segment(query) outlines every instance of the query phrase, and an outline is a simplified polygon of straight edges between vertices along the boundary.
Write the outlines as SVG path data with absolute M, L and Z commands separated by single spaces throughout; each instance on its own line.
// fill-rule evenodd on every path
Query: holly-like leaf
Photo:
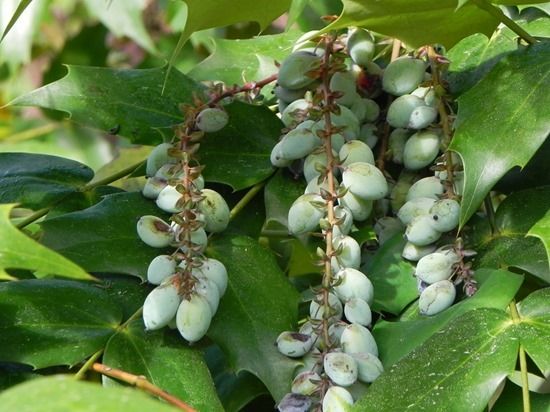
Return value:
M 148 4 L 146 0 L 128 0 L 122 1 L 98 2 L 94 0 L 85 0 L 86 6 L 91 14 L 99 19 L 112 33 L 118 37 L 126 36 L 132 39 L 142 47 L 151 53 L 155 53 L 155 47 L 153 42 L 146 29 L 143 19 L 144 15 L 144 11 Z
M 125 328 L 112 337 L 107 344 L 102 361 L 106 365 L 126 371 L 139 376 L 145 376 L 147 380 L 178 398 L 183 400 L 198 411 L 224 411 L 217 396 L 213 381 L 200 350 L 190 348 L 177 332 L 163 330 L 146 332 L 142 320 L 138 319 L 133 321 Z M 104 377 L 104 385 L 109 386 L 120 386 L 115 380 Z
M 373 31 L 397 38 L 414 47 L 419 47 L 427 44 L 438 43 L 450 47 L 469 34 L 478 33 L 484 33 L 488 35 L 497 27 L 498 21 L 490 15 L 469 2 L 455 12 L 457 5 L 457 0 L 388 0 L 381 2 L 366 2 L 362 0 L 343 0 L 344 8 L 342 13 L 336 21 L 327 27 L 325 31 L 353 26 L 362 26 Z
M 510 319 L 502 310 L 483 308 L 471 311 L 456 319 L 383 373 L 370 387 L 365 396 L 355 404 L 353 410 L 364 412 L 379 410 L 380 405 L 384 405 L 385 410 L 400 411 L 413 410 L 448 411 L 482 411 L 501 382 L 514 369 L 519 342 L 515 338 L 519 334 Z
M 550 265 L 550 210 L 545 215 L 532 226 L 527 235 L 539 238 L 542 242 L 546 250 L 547 255 L 547 259 Z
M 430 317 L 421 317 L 418 313 L 409 320 L 397 322 L 379 321 L 374 328 L 373 333 L 378 344 L 381 360 L 386 367 L 391 366 L 440 330 L 452 320 L 469 311 L 479 308 L 488 308 L 505 309 L 516 293 L 521 285 L 523 278 L 510 272 L 499 270 L 480 269 L 476 274 L 476 278 L 481 279 L 485 278 L 476 294 L 472 297 L 454 305 L 437 315 Z
M 77 192 L 81 187 L 92 179 L 94 175 L 93 171 L 88 167 L 75 161 L 59 157 L 39 154 L 17 153 L 0 153 L 0 203 L 18 203 L 23 207 L 38 209 L 49 205 Z
M 497 63 L 490 73 L 466 93 L 459 98 L 459 110 L 456 122 L 456 130 L 450 149 L 458 152 L 463 160 L 465 177 L 465 182 L 460 221 L 461 227 L 473 215 L 496 182 L 509 170 L 516 165 L 524 166 L 542 144 L 546 138 L 550 129 L 550 117 L 546 109 L 550 104 L 550 94 L 546 93 L 544 84 L 548 83 L 550 76 L 550 44 L 537 44 L 526 49 L 512 53 Z
M 73 365 L 81 361 L 103 347 L 109 338 L 116 330 L 121 320 L 121 310 L 105 292 L 94 284 L 60 280 L 22 280 L 14 282 L 0 283 L 0 347 L 0 360 L 29 364 L 36 368 L 41 368 L 57 365 Z
M 376 311 L 384 311 L 398 315 L 404 308 L 418 296 L 416 281 L 413 276 L 414 272 L 414 266 L 400 257 L 406 242 L 401 232 L 384 243 L 373 258 L 363 270 L 372 282 L 375 290 L 373 306 L 371 307 Z
M 206 166 L 203 173 L 206 180 L 226 184 L 237 190 L 249 187 L 265 179 L 274 172 L 270 160 L 270 154 L 273 147 L 278 141 L 283 124 L 275 114 L 264 106 L 252 105 L 236 101 L 232 104 L 225 106 L 230 120 L 227 126 L 218 132 L 208 134 L 201 143 L 201 147 L 199 152 L 201 164 Z
M 80 267 L 64 257 L 45 247 L 28 237 L 17 229 L 12 225 L 9 218 L 11 209 L 15 206 L 12 204 L 4 204 L 0 206 L 0 279 L 10 279 L 11 277 L 6 273 L 5 269 L 27 269 L 35 272 L 35 276 L 40 277 L 44 277 L 48 275 L 57 275 L 70 278 L 79 279 L 94 279 Z
M 192 102 L 194 93 L 201 94 L 203 87 L 177 70 L 173 70 L 167 81 L 164 93 L 162 92 L 166 69 L 160 68 L 138 70 L 101 68 L 80 66 L 68 66 L 68 74 L 63 78 L 17 98 L 10 103 L 14 105 L 29 105 L 68 112 L 73 121 L 88 126 L 129 138 L 133 143 L 156 144 L 162 140 L 161 134 L 154 129 L 170 127 L 183 121 L 183 116 L 178 105 Z
M 266 385 L 274 399 L 279 400 L 289 391 L 293 370 L 298 364 L 279 353 L 274 344 L 281 331 L 296 329 L 298 293 L 287 281 L 270 253 L 251 238 L 226 236 L 214 238 L 207 251 L 208 255 L 223 262 L 227 269 L 229 277 L 229 286 L 222 299 L 217 313 L 208 332 L 208 336 L 217 343 L 228 356 L 228 361 L 236 372 L 246 370 L 257 376 Z
M 0 394 L 0 403 L 5 410 L 24 412 L 58 412 L 62 411 L 81 412 L 94 412 L 98 411 L 107 412 L 134 411 L 163 412 L 177 412 L 179 409 L 156 400 L 138 390 L 130 388 L 105 388 L 95 383 L 77 381 L 71 376 L 55 375 L 32 380 L 13 387 Z
M 489 267 L 500 268 L 515 267 L 530 273 L 549 283 L 550 283 L 550 272 L 548 260 L 543 243 L 535 237 L 527 236 L 528 232 L 539 220 L 544 219 L 550 203 L 550 186 L 530 189 L 512 194 L 505 199 L 497 210 L 495 218 L 497 233 L 487 233 L 479 245 L 476 267 Z
M 154 257 L 167 251 L 150 247 L 139 239 L 136 230 L 136 224 L 140 217 L 146 215 L 154 215 L 164 218 L 168 218 L 166 214 L 159 209 L 154 202 L 145 198 L 139 192 L 114 194 L 107 196 L 99 203 L 87 209 L 62 215 L 45 221 L 41 223 L 44 232 L 42 242 L 83 267 L 90 272 L 102 272 L 128 274 L 145 278 L 148 265 Z

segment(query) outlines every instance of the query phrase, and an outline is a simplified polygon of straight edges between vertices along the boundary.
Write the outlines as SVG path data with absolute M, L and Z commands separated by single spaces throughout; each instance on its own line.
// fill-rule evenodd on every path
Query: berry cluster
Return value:
M 214 190 L 204 188 L 204 180 L 201 174 L 202 168 L 194 156 L 199 147 L 200 140 L 205 133 L 221 130 L 228 122 L 228 115 L 222 108 L 209 107 L 199 110 L 187 108 L 187 122 L 176 130 L 177 141 L 173 143 L 163 143 L 154 148 L 147 160 L 146 169 L 147 181 L 142 192 L 145 197 L 155 200 L 158 208 L 172 214 L 170 224 L 155 216 L 142 216 L 137 223 L 137 231 L 141 240 L 149 246 L 158 248 L 173 247 L 177 249 L 170 255 L 161 254 L 152 260 L 147 271 L 147 280 L 157 286 L 146 297 L 143 308 L 143 320 L 147 330 L 155 330 L 174 323 L 181 335 L 191 343 L 200 340 L 206 333 L 227 286 L 228 278 L 226 269 L 221 262 L 203 255 L 208 239 L 207 233 L 215 233 L 223 231 L 229 223 L 230 210 L 222 196 Z

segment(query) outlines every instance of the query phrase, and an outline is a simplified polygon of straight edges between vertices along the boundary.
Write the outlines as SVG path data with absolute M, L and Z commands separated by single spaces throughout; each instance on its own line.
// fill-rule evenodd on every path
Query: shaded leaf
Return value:
M 521 285 L 523 278 L 515 274 L 500 270 L 480 269 L 475 275 L 481 286 L 475 295 L 454 305 L 437 315 L 430 317 L 419 316 L 416 309 L 416 316 L 409 320 L 397 322 L 379 321 L 375 326 L 373 333 L 377 341 L 380 353 L 380 358 L 386 368 L 392 365 L 439 331 L 452 320 L 469 311 L 479 308 L 488 308 L 505 309 L 516 293 Z M 485 277 L 487 278 L 482 282 L 480 280 Z
M 208 255 L 223 262 L 229 274 L 229 286 L 221 301 L 219 309 L 208 332 L 208 336 L 218 344 L 227 355 L 229 363 L 236 372 L 246 370 L 257 376 L 267 387 L 274 398 L 279 401 L 289 390 L 293 371 L 297 363 L 280 354 L 274 344 L 278 335 L 283 331 L 295 329 L 297 320 L 296 316 L 299 296 L 295 289 L 289 284 L 280 270 L 270 252 L 263 248 L 250 238 L 225 236 L 213 239 L 207 251 Z
M 139 193 L 121 193 L 107 196 L 99 203 L 87 209 L 67 214 L 41 222 L 44 233 L 42 242 L 83 267 L 90 272 L 102 272 L 128 274 L 145 278 L 148 265 L 154 257 L 167 251 L 164 249 L 156 249 L 148 246 L 139 239 L 136 230 L 136 224 L 140 217 L 146 215 L 155 215 L 165 219 L 167 215 L 155 206 L 154 202 L 145 198 Z
M 410 410 L 449 411 L 482 411 L 502 380 L 514 370 L 518 347 L 515 330 L 507 315 L 502 310 L 482 308 L 468 312 L 454 321 L 383 373 L 370 387 L 366 395 L 355 404 L 353 409 L 359 411 L 378 411 L 381 404 L 385 410 Z
M 301 178 L 297 179 L 292 177 L 290 172 L 285 168 L 277 171 L 267 184 L 265 188 L 264 195 L 266 207 L 266 223 L 268 226 L 271 221 L 276 222 L 282 225 L 286 228 L 288 224 L 288 213 L 292 204 L 297 198 L 303 194 L 306 186 L 305 182 Z
M 504 390 L 491 410 L 493 412 L 514 412 L 521 411 L 523 407 L 522 388 L 507 380 Z M 550 403 L 550 395 L 546 394 L 541 394 L 530 392 L 529 396 L 530 400 L 531 412 L 548 412 L 548 406 Z
M 126 320 L 142 307 L 145 298 L 151 289 L 143 284 L 140 280 L 134 277 L 130 277 L 121 275 L 104 274 L 100 274 L 96 277 L 101 281 L 96 286 L 103 289 L 110 297 L 111 300 L 118 305 L 122 313 L 122 320 Z
M 109 338 L 116 330 L 121 320 L 121 311 L 105 292 L 94 284 L 59 280 L 22 280 L 15 282 L 0 283 L 0 348 L 0 360 L 23 363 L 39 368 L 57 365 L 73 365 L 81 361 L 103 347 Z
M 546 250 L 547 258 L 550 265 L 550 210 L 544 216 L 534 224 L 526 235 L 539 238 L 542 242 Z
M 459 107 L 458 117 L 455 123 L 456 130 L 450 149 L 459 152 L 464 163 L 465 182 L 460 221 L 462 227 L 475 212 L 489 191 L 504 174 L 514 166 L 524 166 L 543 143 L 550 129 L 550 118 L 546 110 L 550 103 L 550 96 L 543 85 L 550 83 L 550 44 L 538 44 L 511 54 L 497 63 L 491 72 L 465 94 L 458 99 Z
M 412 47 L 419 47 L 427 44 L 438 43 L 450 47 L 464 37 L 473 33 L 484 33 L 488 35 L 497 27 L 498 21 L 485 12 L 478 9 L 475 5 L 468 3 L 455 12 L 457 5 L 457 0 L 388 0 L 381 2 L 367 2 L 360 0 L 343 0 L 344 8 L 342 13 L 336 21 L 327 27 L 324 31 L 352 26 L 361 26 L 379 33 L 400 39 Z
M 9 217 L 13 204 L 0 205 L 0 279 L 8 279 L 11 277 L 4 271 L 7 269 L 26 269 L 35 271 L 35 276 L 40 277 L 44 277 L 48 275 L 57 275 L 70 278 L 79 279 L 94 279 L 80 267 L 64 257 L 45 247 L 28 237 L 13 226 L 10 221 Z
M 104 388 L 95 383 L 77 381 L 71 376 L 56 375 L 33 380 L 16 386 L 0 394 L 0 402 L 6 410 L 22 412 L 58 412 L 62 411 L 81 412 L 119 412 L 125 410 L 141 410 L 151 412 L 173 412 L 181 410 L 154 399 L 138 390 L 129 388 Z
M 109 341 L 105 349 L 102 362 L 110 367 L 114 367 L 139 376 L 145 376 L 151 383 L 184 401 L 199 411 L 224 411 L 217 396 L 213 382 L 200 350 L 189 348 L 183 338 L 175 331 L 146 331 L 141 318 L 133 321 L 125 328 L 113 336 Z M 118 386 L 115 380 L 104 377 L 104 386 Z
M 178 105 L 192 102 L 193 93 L 201 93 L 203 87 L 177 70 L 173 71 L 162 95 L 162 87 L 166 72 L 165 68 L 144 69 L 140 70 L 128 69 L 117 69 L 77 66 L 68 66 L 68 74 L 63 78 L 17 98 L 10 103 L 14 105 L 29 105 L 68 112 L 73 121 L 108 132 L 116 129 L 119 135 L 129 138 L 133 143 L 156 144 L 162 140 L 157 128 L 170 127 L 183 121 L 183 117 Z
M 23 207 L 38 209 L 45 207 L 68 196 L 79 191 L 81 187 L 93 178 L 94 172 L 88 167 L 75 161 L 59 157 L 39 154 L 15 153 L 0 153 L 0 203 L 18 203 Z

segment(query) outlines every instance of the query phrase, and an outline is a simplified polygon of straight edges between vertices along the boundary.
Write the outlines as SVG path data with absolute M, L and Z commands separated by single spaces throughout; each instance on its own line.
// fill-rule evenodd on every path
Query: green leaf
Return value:
M 277 171 L 267 184 L 265 188 L 264 194 L 266 209 L 266 225 L 273 221 L 278 223 L 286 228 L 288 225 L 288 213 L 292 204 L 299 196 L 303 194 L 306 185 L 302 178 L 293 178 L 289 170 L 285 168 Z
M 417 298 L 418 294 L 416 281 L 414 277 L 414 266 L 400 257 L 406 242 L 403 237 L 402 233 L 398 233 L 386 242 L 381 247 L 363 270 L 372 282 L 375 290 L 374 297 L 373 310 L 378 311 L 385 311 L 397 315 L 410 303 Z
M 1 43 L 9 32 L 28 6 L 32 3 L 32 0 L 20 0 L 20 1 L 17 7 L 7 25 L 3 32 L 1 37 L 0 39 L 0 43 Z
M 192 69 L 188 74 L 197 81 L 204 80 L 219 80 L 229 85 L 260 80 L 278 72 L 275 61 L 281 62 L 291 51 L 295 41 L 301 34 L 300 32 L 292 31 L 281 34 L 261 36 L 250 39 L 226 39 L 214 38 L 215 50 L 211 55 Z
M 136 0 L 114 1 L 109 2 L 92 0 L 85 0 L 86 6 L 91 14 L 96 17 L 117 37 L 129 37 L 150 53 L 155 53 L 155 46 L 148 33 L 143 20 L 144 13 L 148 3 L 146 0 Z
M 508 316 L 502 310 L 481 308 L 467 313 L 454 321 L 383 373 L 370 387 L 366 395 L 354 405 L 354 410 L 365 412 L 379 410 L 380 405 L 384 405 L 384 409 L 393 411 L 418 410 L 441 411 L 482 411 L 501 382 L 515 367 L 518 346 L 517 335 Z
M 154 144 L 161 142 L 161 134 L 155 129 L 170 127 L 183 121 L 183 117 L 178 105 L 192 102 L 193 94 L 202 92 L 203 87 L 177 70 L 174 70 L 168 80 L 164 93 L 161 93 L 166 72 L 165 68 L 144 69 L 140 70 L 118 69 L 77 66 L 68 66 L 68 74 L 63 78 L 15 99 L 10 105 L 29 105 L 68 112 L 75 122 L 129 138 L 133 143 Z
M 18 203 L 23 207 L 38 209 L 49 205 L 66 197 L 70 194 L 78 192 L 79 188 L 91 180 L 94 174 L 90 168 L 80 163 L 60 157 L 36 154 L 18 153 L 0 153 L 0 203 Z
M 532 226 L 527 235 L 539 238 L 542 242 L 546 250 L 547 258 L 550 265 L 550 211 L 548 211 L 536 224 Z
M 251 238 L 223 236 L 214 238 L 207 251 L 208 255 L 223 262 L 229 274 L 229 285 L 221 303 L 207 335 L 218 344 L 227 355 L 229 361 L 235 372 L 246 370 L 257 376 L 267 387 L 274 398 L 279 401 L 289 390 L 293 371 L 298 364 L 279 353 L 274 344 L 279 334 L 285 330 L 293 330 L 296 326 L 299 295 L 287 281 L 270 253 Z
M 340 29 L 350 26 L 361 26 L 379 33 L 400 39 L 412 47 L 419 47 L 427 44 L 438 43 L 450 47 L 466 36 L 473 33 L 484 33 L 488 35 L 497 27 L 498 21 L 488 14 L 478 9 L 475 5 L 468 3 L 455 12 L 457 5 L 457 0 L 390 0 L 374 2 L 366 2 L 362 0 L 343 0 L 344 8 L 342 13 L 338 19 L 324 30 Z
M 429 338 L 454 319 L 467 312 L 479 308 L 488 308 L 505 309 L 515 295 L 522 283 L 522 277 L 512 273 L 500 270 L 479 269 L 476 273 L 476 277 L 480 282 L 481 286 L 475 295 L 452 306 L 448 309 L 437 315 L 430 317 L 422 317 L 418 315 L 411 320 L 397 322 L 379 321 L 375 326 L 373 333 L 378 344 L 381 360 L 387 368 L 419 346 Z M 485 281 L 481 282 L 484 277 Z
M 103 347 L 109 338 L 116 330 L 121 320 L 121 313 L 119 308 L 104 291 L 92 284 L 60 280 L 22 280 L 14 282 L 0 283 L 0 348 L 0 360 L 29 364 L 36 368 L 41 368 L 57 365 L 73 365 L 81 361 Z
M 57 275 L 70 278 L 79 279 L 86 279 L 90 280 L 94 278 L 84 271 L 81 267 L 28 237 L 14 227 L 11 223 L 9 218 L 11 209 L 15 206 L 12 204 L 0 205 L 0 279 L 8 279 L 12 278 L 4 271 L 7 269 L 25 269 L 36 271 L 35 276 L 40 277 L 44 277 L 48 275 Z
M 83 267 L 90 272 L 101 272 L 126 274 L 138 276 L 145 280 L 148 265 L 155 256 L 164 253 L 167 249 L 157 249 L 148 246 L 139 239 L 136 230 L 136 224 L 140 217 L 146 215 L 155 215 L 167 220 L 167 215 L 155 206 L 154 202 L 145 198 L 139 193 L 123 193 L 106 196 L 101 202 L 87 209 L 67 214 L 41 222 L 44 233 L 42 242 Z
M 487 233 L 477 248 L 478 254 L 475 263 L 477 267 L 487 267 L 502 268 L 515 267 L 531 273 L 550 284 L 550 273 L 547 255 L 542 242 L 534 237 L 526 237 L 528 232 L 547 212 L 550 201 L 550 185 L 540 188 L 530 189 L 512 194 L 505 199 L 497 210 L 495 220 L 497 232 L 493 234 Z
M 523 407 L 522 388 L 513 383 L 508 381 L 503 392 L 499 397 L 495 405 L 491 408 L 491 412 L 514 412 L 521 411 Z M 541 394 L 530 392 L 529 397 L 531 409 L 531 412 L 548 412 L 548 405 L 550 405 L 550 394 Z
M 116 303 L 122 312 L 122 319 L 125 321 L 143 306 L 144 300 L 151 289 L 145 286 L 140 279 L 135 278 L 122 275 L 102 274 L 97 275 L 101 283 L 95 286 L 103 289 L 109 296 L 112 301 Z
M 230 120 L 228 125 L 218 132 L 208 134 L 201 143 L 201 147 L 199 152 L 201 164 L 206 165 L 203 174 L 207 181 L 223 183 L 229 185 L 236 191 L 253 185 L 265 179 L 274 172 L 270 159 L 270 154 L 273 147 L 278 141 L 283 125 L 277 116 L 265 106 L 251 105 L 237 101 L 224 107 L 229 115 Z
M 158 401 L 143 393 L 138 390 L 129 388 L 104 388 L 95 383 L 77 381 L 71 376 L 55 375 L 32 380 L 16 386 L 0 394 L 0 403 L 5 410 L 24 412 L 59 412 L 63 411 L 80 412 L 116 412 L 125 411 L 170 412 L 181 411 L 179 409 Z
M 462 227 L 475 212 L 496 182 L 515 165 L 524 166 L 543 143 L 550 128 L 550 117 L 546 109 L 550 104 L 550 96 L 543 86 L 550 78 L 550 44 L 538 44 L 511 54 L 497 63 L 490 73 L 475 86 L 458 99 L 459 107 L 458 116 L 455 124 L 456 130 L 450 149 L 458 152 L 463 160 L 465 177 L 465 184 L 461 212 L 460 223 Z
M 145 376 L 150 382 L 187 403 L 199 411 L 224 411 L 216 393 L 214 384 L 200 350 L 189 348 L 183 338 L 175 331 L 145 331 L 143 323 L 140 319 L 132 322 L 125 328 L 113 336 L 109 341 L 106 347 L 102 362 L 110 367 L 117 368 L 139 376 Z M 115 380 L 104 377 L 104 386 L 120 386 Z

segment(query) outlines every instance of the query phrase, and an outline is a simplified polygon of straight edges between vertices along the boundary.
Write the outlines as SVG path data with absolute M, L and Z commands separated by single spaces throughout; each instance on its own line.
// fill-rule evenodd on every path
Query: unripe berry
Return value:
M 458 226 L 460 214 L 460 204 L 456 200 L 450 199 L 443 199 L 436 201 L 429 211 L 429 213 L 432 218 L 432 223 L 433 227 L 442 232 L 450 231 Z
M 276 342 L 278 350 L 284 355 L 290 357 L 300 357 L 306 354 L 312 347 L 314 342 L 311 336 L 309 335 L 288 331 L 286 331 L 281 333 L 278 337 Z
M 336 272 L 343 268 L 350 268 L 359 269 L 361 262 L 361 249 L 357 241 L 353 237 L 347 236 L 334 238 L 333 243 L 334 250 L 339 253 L 331 258 L 331 265 L 334 271 Z
M 146 182 L 142 190 L 142 194 L 147 198 L 152 199 L 156 199 L 160 193 L 167 185 L 167 183 L 165 179 L 155 177 L 147 178 Z
M 426 65 L 424 61 L 418 59 L 406 57 L 402 57 L 391 62 L 386 68 L 384 72 L 382 84 L 384 91 L 396 96 L 401 96 L 415 90 L 424 79 Z
M 422 257 L 418 262 L 415 271 L 415 275 L 424 282 L 430 284 L 449 278 L 453 272 L 453 266 L 457 261 L 457 255 L 453 252 L 447 253 L 439 252 L 435 252 Z
M 279 153 L 282 158 L 292 160 L 299 159 L 308 155 L 317 147 L 321 144 L 321 140 L 313 133 L 312 128 L 314 122 L 310 120 L 307 120 L 294 129 L 288 132 L 280 141 Z
M 408 225 L 415 217 L 422 215 L 426 215 L 429 213 L 430 209 L 436 201 L 436 200 L 432 198 L 423 197 L 419 197 L 408 201 L 399 209 L 397 215 L 400 220 L 404 225 Z
M 212 281 L 217 285 L 220 296 L 223 296 L 227 288 L 228 280 L 228 276 L 227 271 L 223 263 L 218 260 L 211 258 L 206 258 L 202 261 L 202 265 L 196 268 L 193 268 L 192 274 L 197 277 L 204 277 Z
M 372 283 L 365 274 L 358 270 L 353 268 L 346 268 L 339 271 L 335 276 L 337 283 L 334 287 L 334 291 L 341 300 L 345 302 L 353 298 L 359 298 L 364 300 L 368 303 L 371 303 L 373 298 L 373 287 Z
M 361 126 L 359 135 L 357 139 L 362 141 L 368 145 L 372 149 L 375 147 L 378 141 L 378 135 L 377 137 L 378 130 L 375 124 L 367 123 Z
M 360 162 L 368 163 L 374 165 L 374 156 L 372 151 L 369 146 L 361 141 L 357 140 L 351 140 L 346 143 L 340 148 L 339 153 L 339 157 L 342 166 L 347 166 L 353 163 Z
M 329 87 L 332 92 L 337 92 L 343 95 L 335 100 L 339 104 L 347 106 L 351 106 L 357 96 L 356 87 L 356 83 L 354 75 L 350 72 L 337 72 L 331 77 Z
M 331 386 L 326 392 L 322 402 L 322 412 L 347 412 L 351 411 L 351 407 L 353 404 L 353 398 L 351 394 L 345 388 L 337 386 Z
M 356 116 L 360 123 L 369 122 L 375 122 L 378 118 L 380 114 L 380 108 L 374 100 L 357 96 L 350 108 L 353 114 Z
M 375 42 L 371 33 L 364 29 L 358 28 L 349 32 L 346 44 L 351 59 L 359 66 L 367 66 L 372 60 L 375 50 Z
M 403 232 L 404 226 L 399 219 L 392 217 L 388 216 L 384 216 L 376 221 L 373 228 L 378 240 L 379 245 L 382 245 L 388 240 L 398 233 Z
M 173 242 L 174 238 L 173 234 L 169 225 L 161 219 L 155 216 L 149 215 L 141 217 L 137 223 L 137 231 L 138 235 L 143 242 L 152 247 L 159 248 L 167 247 Z
M 378 350 L 377 345 L 370 331 L 364 326 L 357 324 L 349 324 L 341 335 L 341 346 L 344 352 L 348 354 L 358 353 L 362 353 L 366 352 L 378 356 Z
M 448 280 L 441 280 L 425 288 L 420 295 L 419 302 L 419 310 L 422 315 L 432 316 L 442 311 L 451 306 L 455 299 L 456 295 L 456 289 L 452 282 Z
M 173 228 L 176 238 L 173 246 L 178 246 L 183 253 L 187 253 L 190 245 L 187 243 L 191 242 L 193 247 L 198 248 L 198 251 L 202 251 L 206 248 L 207 244 L 207 235 L 204 229 L 201 227 L 197 229 L 190 232 L 190 239 L 188 239 L 184 231 L 182 231 L 179 225 L 173 223 Z
M 391 103 L 388 109 L 386 120 L 392 127 L 399 128 L 408 128 L 411 116 L 411 115 L 415 109 L 424 105 L 424 101 L 416 96 L 406 94 L 399 97 Z
M 147 296 L 144 302 L 143 309 L 143 319 L 146 330 L 157 330 L 167 325 L 175 316 L 181 300 L 177 288 L 172 281 L 172 279 L 167 279 L 167 281 L 160 286 L 158 286 L 151 291 Z
M 308 183 L 305 190 L 304 189 L 304 194 L 313 194 L 320 195 L 322 190 L 329 191 L 329 185 L 327 179 L 322 179 L 324 180 L 319 181 L 319 178 L 312 178 Z
M 409 224 L 405 232 L 405 236 L 408 242 L 412 243 L 418 246 L 425 246 L 430 244 L 438 240 L 441 236 L 441 232 L 437 231 L 432 225 L 432 218 L 428 215 L 421 215 L 414 218 Z
M 226 229 L 229 223 L 230 213 L 229 207 L 223 197 L 216 191 L 209 189 L 205 189 L 200 193 L 204 198 L 198 202 L 197 208 L 204 216 L 205 230 L 211 233 L 215 233 L 220 232 Z
M 369 326 L 372 321 L 372 313 L 370 307 L 367 302 L 362 299 L 358 298 L 351 298 L 345 303 L 344 308 L 344 314 L 347 320 L 351 323 L 356 323 L 365 326 Z
M 353 353 L 351 355 L 357 363 L 358 369 L 358 379 L 362 382 L 369 383 L 374 382 L 384 370 L 383 366 L 379 359 L 374 355 L 370 353 Z
M 355 195 L 365 200 L 375 200 L 383 198 L 387 194 L 388 190 L 387 182 L 382 172 L 373 165 L 363 162 L 357 162 L 349 165 L 345 168 L 342 177 L 343 184 L 351 192 Z
M 344 206 L 340 205 L 334 207 L 334 217 L 339 220 L 338 224 L 334 226 L 333 231 L 333 237 L 335 238 L 347 235 L 351 230 L 353 223 L 353 215 L 350 209 Z
M 176 261 L 172 256 L 168 255 L 159 255 L 154 258 L 150 263 L 147 270 L 147 278 L 148 282 L 156 285 L 160 285 L 165 279 L 174 274 L 176 267 Z
M 311 76 L 311 73 L 320 67 L 321 63 L 320 57 L 313 53 L 305 51 L 297 51 L 290 54 L 281 64 L 278 75 L 278 83 L 283 87 L 292 90 L 300 89 L 308 85 L 314 81 L 315 77 Z
M 162 189 L 157 198 L 156 201 L 157 206 L 162 210 L 169 213 L 177 213 L 183 211 L 183 206 L 178 205 L 178 201 L 184 196 L 174 186 L 168 185 L 163 189 Z
M 162 143 L 154 148 L 147 158 L 146 165 L 146 175 L 150 177 L 154 176 L 157 171 L 164 165 L 167 163 L 174 163 L 178 160 L 169 156 L 168 155 L 168 149 L 172 148 L 172 143 Z
M 209 305 L 205 298 L 197 294 L 193 294 L 189 300 L 183 299 L 178 308 L 176 318 L 177 329 L 183 337 L 185 339 L 191 343 L 198 341 L 205 335 L 210 325 L 212 317 L 213 316 Z
M 418 130 L 426 128 L 436 120 L 438 113 L 436 109 L 430 106 L 421 106 L 414 109 L 411 114 L 409 119 L 408 128 Z
M 353 357 L 345 353 L 337 352 L 329 352 L 324 357 L 323 362 L 324 370 L 328 377 L 336 384 L 342 386 L 350 386 L 357 380 L 358 372 L 357 365 Z
M 416 198 L 423 197 L 432 198 L 436 200 L 442 195 L 444 191 L 444 187 L 441 183 L 439 179 L 434 176 L 430 176 L 419 180 L 412 185 L 408 192 L 406 200 L 408 201 Z
M 194 290 L 195 290 L 197 294 L 205 298 L 209 305 L 213 317 L 217 310 L 220 300 L 220 296 L 218 288 L 216 284 L 211 280 L 205 277 L 200 277 L 195 284 Z
M 207 133 L 211 133 L 216 132 L 222 129 L 228 124 L 229 118 L 228 114 L 223 110 L 219 108 L 206 108 L 199 113 L 196 118 L 196 125 L 198 128 L 200 130 Z
M 345 322 L 340 320 L 331 324 L 328 331 L 331 338 L 333 342 L 339 344 L 341 337 L 342 334 L 345 329 L 348 325 L 349 324 Z
M 311 105 L 307 100 L 303 99 L 298 99 L 289 104 L 281 113 L 281 120 L 286 127 L 290 127 L 294 124 L 298 122 L 301 118 L 300 113 L 308 110 Z
M 411 92 L 411 94 L 420 98 L 422 98 L 427 106 L 436 107 L 437 107 L 438 100 L 433 87 L 418 87 L 418 88 Z
M 314 230 L 319 224 L 319 220 L 324 217 L 325 211 L 320 205 L 325 203 L 319 195 L 309 194 L 298 197 L 290 208 L 288 216 L 288 229 L 291 234 L 302 234 Z
M 274 88 L 274 93 L 277 97 L 280 100 L 287 103 L 291 103 L 296 100 L 303 98 L 305 93 L 307 90 L 306 88 L 300 89 L 295 90 L 287 89 L 279 85 Z
M 298 374 L 294 379 L 292 383 L 291 388 L 292 393 L 300 394 L 305 395 L 312 395 L 318 388 L 319 382 L 321 381 L 321 377 L 317 373 L 313 371 L 306 371 Z
M 303 171 L 306 182 L 308 182 L 317 177 L 322 173 L 318 169 L 326 168 L 328 162 L 326 154 L 324 151 L 317 153 L 311 153 L 305 158 Z M 333 150 L 333 156 L 337 158 L 337 153 Z
M 410 170 L 419 170 L 431 164 L 437 156 L 439 152 L 440 140 L 440 135 L 437 131 L 425 130 L 413 134 L 407 141 L 404 148 L 403 159 L 405 167 Z
M 360 126 L 359 121 L 350 109 L 342 105 L 338 105 L 340 113 L 338 114 L 332 113 L 330 114 L 332 127 L 333 126 L 344 129 L 339 133 L 342 133 L 346 140 L 350 140 L 357 139 L 360 131 Z M 316 124 L 314 131 L 319 131 L 325 129 L 325 123 L 324 119 L 320 119 Z
M 342 304 L 336 295 L 332 293 L 329 293 L 328 298 L 330 309 L 329 317 L 335 321 L 341 319 L 343 314 L 343 308 Z M 310 304 L 310 318 L 312 319 L 319 320 L 323 319 L 323 315 L 325 312 L 325 307 L 322 306 L 313 299 Z
M 393 130 L 389 137 L 388 144 L 389 150 L 391 154 L 393 162 L 397 164 L 403 164 L 403 159 L 405 146 L 407 139 L 411 136 L 411 132 L 402 128 L 398 128 Z
M 372 211 L 373 207 L 373 200 L 365 200 L 353 194 L 352 192 L 348 191 L 343 197 L 339 199 L 340 204 L 348 208 L 352 213 L 354 220 L 359 221 L 363 221 L 367 219 L 370 215 Z
M 407 242 L 404 247 L 402 253 L 402 258 L 413 261 L 419 261 L 423 257 L 435 251 L 436 247 L 437 246 L 433 245 L 417 246 L 410 242 Z
M 270 155 L 270 160 L 273 166 L 283 168 L 281 167 L 286 167 L 290 165 L 293 161 L 290 159 L 286 159 L 283 155 L 281 142 L 279 141 L 273 148 Z

